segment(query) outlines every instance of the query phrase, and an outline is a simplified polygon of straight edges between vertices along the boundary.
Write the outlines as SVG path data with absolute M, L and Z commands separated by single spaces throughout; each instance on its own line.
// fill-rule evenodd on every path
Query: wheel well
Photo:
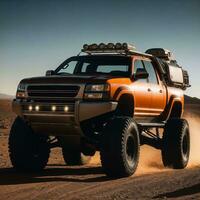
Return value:
M 134 111 L 134 99 L 132 95 L 128 94 L 123 94 L 119 99 L 117 108 L 116 110 L 116 114 L 119 116 L 126 116 L 133 117 Z
M 169 118 L 180 118 L 182 113 L 182 103 L 180 102 L 174 102 L 174 104 L 173 104 Z

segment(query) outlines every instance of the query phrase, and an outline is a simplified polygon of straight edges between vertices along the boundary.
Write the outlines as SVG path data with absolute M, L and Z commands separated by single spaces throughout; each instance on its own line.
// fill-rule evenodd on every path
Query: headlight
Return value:
M 110 90 L 110 86 L 107 84 L 88 84 L 87 86 L 86 84 L 84 95 L 84 99 L 108 99 L 109 97 Z
M 109 85 L 107 84 L 90 84 L 86 85 L 85 91 L 88 92 L 88 91 L 91 92 L 104 92 L 109 90 Z
M 21 82 L 18 86 L 17 91 L 25 91 L 25 89 L 26 85 L 22 83 Z
M 25 98 L 26 97 L 26 93 L 24 92 L 17 91 L 16 96 L 18 98 Z
M 103 93 L 85 93 L 84 96 L 85 99 L 102 99 L 103 97 Z
M 26 85 L 22 83 L 20 83 L 17 88 L 17 90 L 16 97 L 19 98 L 25 98 L 26 96 L 26 91 L 25 93 Z

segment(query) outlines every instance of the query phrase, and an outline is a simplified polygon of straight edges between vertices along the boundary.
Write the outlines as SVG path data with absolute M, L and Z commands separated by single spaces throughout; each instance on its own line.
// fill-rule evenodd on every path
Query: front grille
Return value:
M 79 86 L 69 85 L 29 85 L 27 88 L 27 93 L 29 97 L 50 98 L 72 98 L 76 97 L 78 93 L 80 88 Z

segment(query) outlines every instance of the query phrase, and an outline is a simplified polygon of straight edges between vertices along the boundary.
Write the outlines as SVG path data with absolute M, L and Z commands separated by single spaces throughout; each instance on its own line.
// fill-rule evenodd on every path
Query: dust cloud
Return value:
M 190 146 L 191 149 L 190 154 L 190 158 L 189 165 L 187 166 L 191 167 L 200 166 L 200 118 L 189 114 L 188 113 L 187 117 L 186 117 L 189 123 L 190 131 L 190 141 L 191 139 Z
M 171 170 L 164 167 L 162 163 L 161 152 L 158 150 L 154 149 L 151 147 L 145 145 L 141 147 L 141 152 L 140 161 L 137 172 L 138 174 L 155 172 L 159 172 L 165 170 Z M 190 149 L 191 147 L 190 153 L 190 157 L 188 166 L 189 168 L 193 167 L 200 166 L 200 117 L 197 116 L 193 114 L 187 113 L 185 117 L 189 123 L 190 131 Z
M 161 151 L 149 146 L 145 145 L 143 147 L 142 145 L 140 152 L 141 152 L 140 155 L 139 163 L 138 167 L 137 172 L 138 175 L 146 173 L 150 173 L 163 171 L 164 169 L 166 170 L 163 166 L 161 158 Z
M 141 146 L 139 163 L 136 175 L 152 173 L 171 170 L 170 169 L 164 168 L 163 164 L 162 164 L 161 151 L 146 145 L 142 145 L 144 146 Z M 188 120 L 190 129 L 191 141 L 191 147 L 190 158 L 188 166 L 189 168 L 197 166 L 200 166 L 200 118 L 188 113 L 185 117 Z M 96 153 L 91 160 L 89 165 L 100 165 L 100 158 L 99 153 Z

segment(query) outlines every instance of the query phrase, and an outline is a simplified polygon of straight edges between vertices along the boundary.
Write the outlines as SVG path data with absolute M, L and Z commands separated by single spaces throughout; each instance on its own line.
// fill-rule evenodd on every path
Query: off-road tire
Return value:
M 49 146 L 47 142 L 47 137 L 44 137 L 33 133 L 32 129 L 27 124 L 22 118 L 18 117 L 17 117 L 14 122 L 11 129 L 9 137 L 9 153 L 11 162 L 14 168 L 19 171 L 39 171 L 43 169 L 44 169 L 47 164 L 50 152 L 50 150 Z
M 91 156 L 86 156 L 82 153 L 80 151 L 74 150 L 70 150 L 63 147 L 62 150 L 63 156 L 64 162 L 65 160 L 66 165 L 70 166 L 79 165 L 83 165 L 88 164 L 91 159 Z
M 132 118 L 128 117 L 115 117 L 109 121 L 105 128 L 103 132 L 102 145 L 100 152 L 101 161 L 103 169 L 107 176 L 114 177 L 126 177 L 132 175 L 136 171 L 138 164 L 139 159 L 140 147 L 139 133 L 136 122 Z
M 186 167 L 188 163 L 190 151 L 190 138 L 189 127 L 188 122 L 184 119 L 172 118 L 174 119 L 169 119 L 165 126 L 163 135 L 162 156 L 162 160 L 165 167 L 170 167 L 176 169 L 182 169 Z

